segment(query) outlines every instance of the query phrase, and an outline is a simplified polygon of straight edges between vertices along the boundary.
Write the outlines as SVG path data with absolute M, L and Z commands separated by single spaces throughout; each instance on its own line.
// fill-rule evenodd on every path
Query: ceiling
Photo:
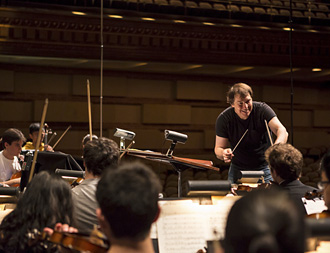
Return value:
M 200 65 L 175 62 L 170 63 L 158 62 L 123 61 L 108 60 L 104 60 L 103 65 L 104 70 L 121 71 L 142 73 L 165 74 L 169 74 L 195 76 L 195 75 L 213 77 L 256 78 L 261 79 L 284 80 L 290 79 L 291 75 L 289 67 L 250 66 L 236 65 L 227 65 L 205 64 Z M 7 65 L 15 65 L 38 66 L 58 68 L 87 69 L 96 70 L 100 68 L 100 60 L 82 59 L 55 58 L 45 57 L 15 56 L 11 55 L 0 55 L 0 63 Z M 325 82 L 330 81 L 330 69 L 322 69 L 318 71 L 313 71 L 312 68 L 293 68 L 293 78 L 296 80 L 316 82 Z

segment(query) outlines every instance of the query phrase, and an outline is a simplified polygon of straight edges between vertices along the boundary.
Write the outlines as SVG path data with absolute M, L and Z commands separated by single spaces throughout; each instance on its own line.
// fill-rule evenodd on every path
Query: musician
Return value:
M 37 141 L 40 127 L 40 123 L 31 123 L 29 127 L 29 136 L 32 141 L 29 141 L 24 145 L 23 150 L 35 150 L 35 148 Z M 39 149 L 39 151 L 54 151 L 52 147 L 49 145 L 48 144 L 46 145 L 42 142 L 44 138 L 45 134 L 45 131 L 43 127 L 43 129 L 41 139 L 41 143 Z
M 269 145 L 269 139 L 267 132 L 265 119 L 269 128 L 277 137 L 274 143 L 286 143 L 288 136 L 286 129 L 281 123 L 272 109 L 266 103 L 260 102 L 256 102 L 252 100 L 253 94 L 252 88 L 248 85 L 243 83 L 237 83 L 230 88 L 227 94 L 227 102 L 231 105 L 219 115 L 216 121 L 216 142 L 214 150 L 217 157 L 227 163 L 231 163 L 229 170 L 228 179 L 232 182 L 236 182 L 238 172 L 242 170 L 257 171 L 263 170 L 265 174 L 264 178 L 266 183 L 272 179 L 269 168 L 263 154 Z M 237 146 L 234 152 L 232 151 L 237 144 Z
M 23 134 L 20 130 L 14 128 L 10 128 L 3 133 L 1 143 L 0 145 L 2 150 L 0 153 L 0 181 L 2 186 L 9 186 L 21 183 L 20 182 L 20 178 L 10 179 L 12 175 L 21 171 L 21 168 L 18 157 L 22 149 L 22 146 L 25 141 L 25 138 Z
M 330 208 L 330 185 L 329 187 L 330 181 L 330 151 L 328 151 L 323 157 L 321 161 L 321 167 L 320 165 L 321 175 L 321 182 L 318 183 L 318 185 L 319 189 L 323 191 L 323 198 L 326 206 L 327 206 L 329 212 Z
M 134 163 L 121 166 L 116 170 L 108 170 L 102 177 L 97 187 L 96 197 L 100 207 L 97 210 L 97 215 L 102 230 L 111 242 L 109 253 L 125 253 L 129 252 L 142 253 L 153 253 L 154 251 L 150 234 L 151 224 L 157 220 L 160 210 L 158 204 L 158 195 L 161 191 L 161 186 L 159 180 L 152 170 L 141 163 Z
M 293 201 L 285 191 L 280 191 L 273 189 L 267 190 L 266 189 L 253 191 L 242 198 L 235 202 L 228 216 L 225 232 L 224 248 L 226 253 L 244 253 L 263 252 L 272 253 L 279 252 L 304 253 L 305 237 L 305 232 L 304 216 L 299 210 Z
M 92 140 L 87 142 L 83 150 L 83 159 L 85 170 L 85 180 L 79 185 L 72 189 L 73 200 L 75 209 L 75 216 L 77 220 L 77 227 L 80 232 L 86 233 L 90 233 L 98 223 L 96 215 L 97 203 L 95 195 L 97 184 L 103 171 L 107 169 L 116 169 L 118 165 L 119 154 L 119 149 L 117 143 L 110 139 L 104 137 Z
M 89 140 L 90 142 L 91 137 L 90 139 L 90 134 L 88 134 L 84 136 L 82 140 L 82 145 L 83 149 L 85 145 Z M 92 136 L 92 140 L 98 139 L 98 137 L 97 136 L 93 134 Z
M 59 223 L 66 224 L 70 226 L 74 225 L 73 218 L 73 208 L 70 185 L 60 177 L 54 174 L 50 174 L 46 171 L 42 171 L 34 176 L 34 177 L 19 200 L 15 209 L 4 218 L 0 226 L 0 252 L 14 252 L 18 253 L 29 252 L 57 252 L 57 247 L 46 242 L 39 240 L 37 232 L 42 232 L 45 227 L 54 228 L 55 224 Z M 34 241 L 33 235 L 37 238 Z M 44 248 L 47 244 L 48 248 Z
M 301 199 L 308 192 L 318 191 L 313 187 L 303 184 L 299 179 L 302 170 L 303 162 L 303 156 L 299 150 L 298 150 L 290 144 L 279 143 L 272 146 L 267 149 L 265 153 L 265 158 L 269 165 L 274 182 L 278 184 L 282 188 L 288 190 L 289 194 L 295 198 Z

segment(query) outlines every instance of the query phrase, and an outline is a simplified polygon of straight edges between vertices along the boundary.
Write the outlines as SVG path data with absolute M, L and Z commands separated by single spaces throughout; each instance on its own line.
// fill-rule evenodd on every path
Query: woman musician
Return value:
M 270 171 L 264 156 L 264 152 L 269 147 L 266 124 L 276 136 L 275 144 L 280 143 L 286 143 L 288 136 L 286 129 L 281 123 L 272 109 L 266 103 L 260 102 L 256 102 L 252 100 L 253 93 L 252 89 L 249 85 L 242 83 L 237 83 L 230 88 L 227 94 L 227 102 L 231 105 L 219 115 L 216 121 L 216 141 L 214 151 L 217 157 L 227 163 L 231 163 L 228 175 L 228 180 L 235 184 L 237 180 L 237 173 L 242 170 L 257 171 L 263 170 L 265 174 L 264 179 L 267 184 L 272 179 Z
M 14 128 L 10 128 L 3 133 L 0 145 L 2 150 L 0 153 L 0 183 L 3 186 L 11 186 L 20 183 L 20 178 L 11 179 L 12 175 L 17 173 L 21 171 L 21 168 L 18 157 L 22 149 L 22 146 L 25 141 L 25 138 L 23 134 L 20 130 Z

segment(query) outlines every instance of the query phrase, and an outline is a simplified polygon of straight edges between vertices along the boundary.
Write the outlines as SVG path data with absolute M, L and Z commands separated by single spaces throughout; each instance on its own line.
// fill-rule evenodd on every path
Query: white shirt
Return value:
M 0 182 L 6 181 L 10 179 L 12 175 L 20 171 L 21 170 L 21 166 L 20 165 L 17 157 L 15 156 L 13 160 L 9 159 L 8 159 L 3 155 L 3 151 L 1 151 L 0 154 Z

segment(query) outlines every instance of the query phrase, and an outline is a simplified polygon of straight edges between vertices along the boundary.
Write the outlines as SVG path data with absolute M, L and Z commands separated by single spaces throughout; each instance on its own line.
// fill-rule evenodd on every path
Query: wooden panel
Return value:
M 143 105 L 143 123 L 152 124 L 190 124 L 191 122 L 191 107 L 186 105 L 172 105 L 152 104 L 147 104 Z
M 61 94 L 66 95 L 71 94 L 71 76 L 66 75 L 50 74 L 39 73 L 15 72 L 15 92 L 33 94 Z
M 0 70 L 1 81 L 0 84 L 0 92 L 13 92 L 14 90 L 14 72 L 12 71 Z
M 294 134 L 294 146 L 300 148 L 307 148 L 323 146 L 328 147 L 330 142 L 330 134 L 326 132 L 322 131 L 295 131 Z
M 204 133 L 204 148 L 208 149 L 212 149 L 212 150 L 214 149 L 216 136 L 215 130 L 205 130 Z
M 106 123 L 141 123 L 141 106 L 139 105 L 103 105 L 103 122 Z M 100 114 L 100 108 L 99 104 L 92 104 L 93 116 L 93 121 L 99 122 Z M 87 111 L 87 106 L 86 109 Z
M 316 127 L 330 127 L 330 110 L 315 110 L 314 113 L 314 120 L 313 125 Z
M 32 119 L 32 102 L 28 102 L 8 101 L 0 101 L 0 109 L 1 107 L 0 113 L 0 117 L 2 121 L 31 121 Z
M 225 108 L 220 108 L 200 107 L 193 107 L 192 110 L 192 124 L 211 125 L 215 125 L 216 120 L 219 115 Z
M 128 97 L 147 98 L 153 98 L 168 99 L 172 98 L 172 88 L 174 84 L 174 82 L 173 81 L 163 80 L 157 80 L 137 79 L 127 79 L 128 84 L 127 95 Z
M 226 94 L 228 87 L 225 85 L 220 83 L 212 82 L 205 82 L 183 81 L 179 81 L 181 80 L 177 81 L 177 88 L 176 95 L 177 99 L 195 100 L 199 100 L 222 101 L 226 101 Z
M 49 103 L 46 117 L 46 121 L 61 122 L 86 122 L 88 125 L 88 117 L 87 102 L 81 102 L 49 101 Z M 44 101 L 39 100 L 34 102 L 34 121 L 40 121 L 44 105 Z
M 264 85 L 263 88 L 262 97 L 262 101 L 272 103 L 290 103 L 290 87 L 276 86 Z
M 294 126 L 297 127 L 311 127 L 313 123 L 312 122 L 313 115 L 312 111 L 295 111 L 293 112 Z M 290 127 L 291 123 L 291 112 L 288 110 L 277 110 L 277 115 L 279 119 L 282 123 L 287 129 Z
M 76 95 L 82 95 L 86 96 L 87 94 L 87 79 L 89 79 L 91 92 L 91 96 L 100 96 L 100 77 L 98 76 L 80 76 L 74 75 L 73 78 L 73 94 Z M 104 76 L 103 81 L 103 96 L 113 96 L 122 97 L 126 96 L 127 85 L 127 81 L 126 77 L 112 77 Z

